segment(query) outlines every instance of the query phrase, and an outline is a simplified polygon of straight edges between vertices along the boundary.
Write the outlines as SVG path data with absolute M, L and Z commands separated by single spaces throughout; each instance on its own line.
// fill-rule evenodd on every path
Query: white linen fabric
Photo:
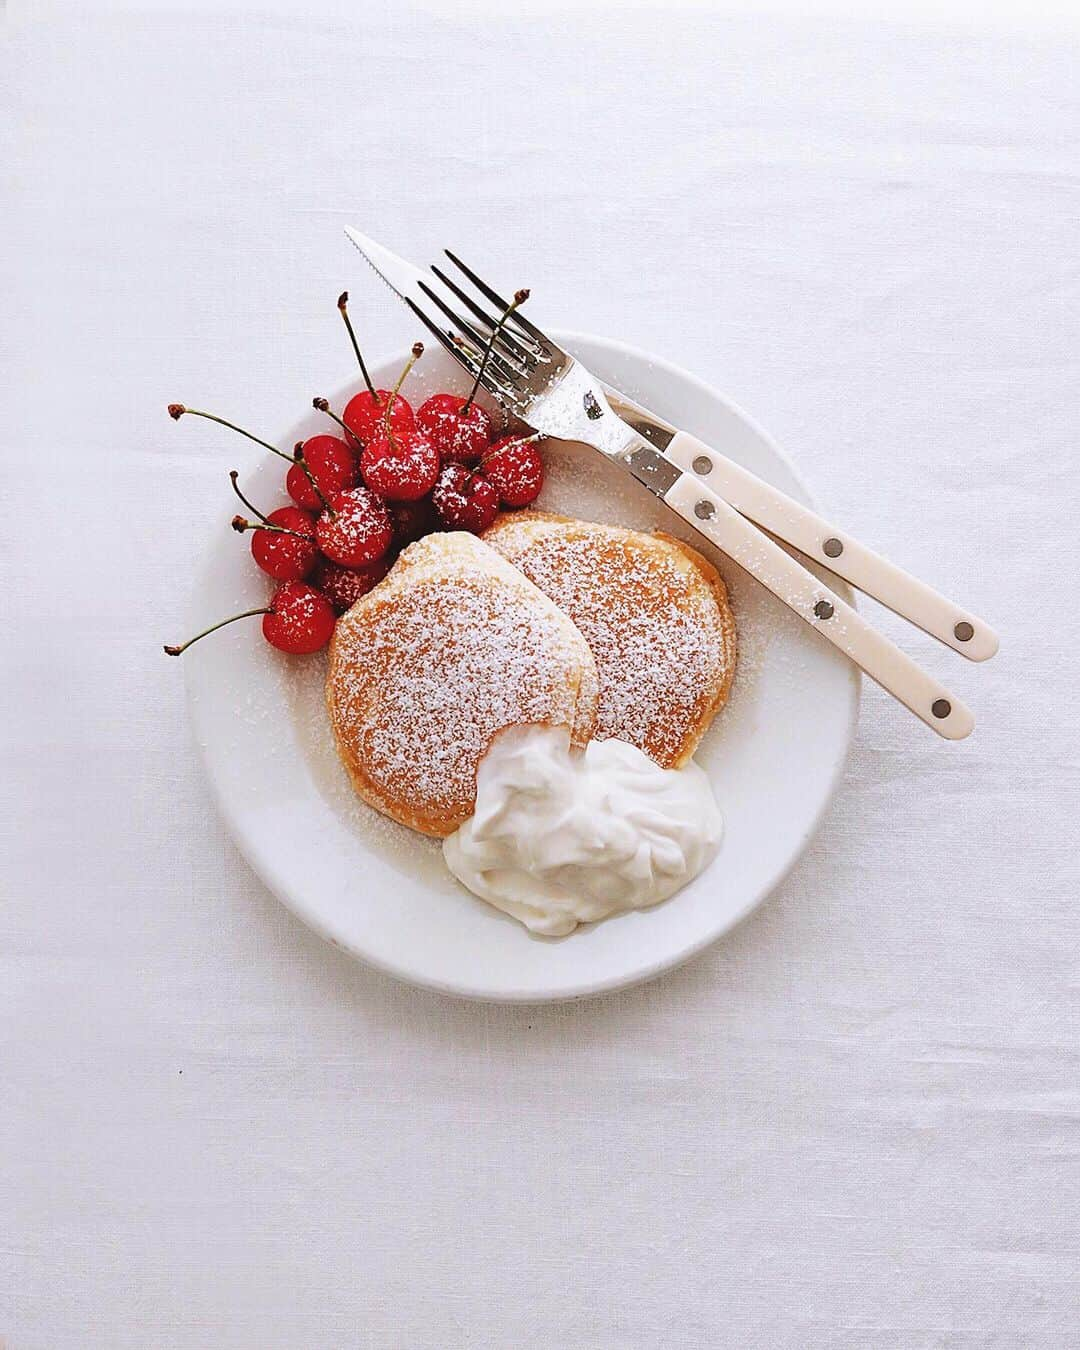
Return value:
M 458 16 L 397 6 L 231 10 L 179 3 L 172 10 L 16 6 L 5 31 L 6 236 L 3 825 L 0 1335 L 12 1350 L 276 1347 L 1046 1347 L 1080 1346 L 1080 912 L 1078 898 L 1077 462 L 1080 306 L 1077 42 L 1051 34 L 637 10 L 526 14 L 493 5 Z M 538 314 L 659 352 L 728 392 L 776 435 L 834 517 L 1001 627 L 1001 655 L 976 669 L 885 615 L 882 624 L 975 706 L 980 724 L 970 742 L 945 746 L 871 686 L 835 807 L 794 872 L 759 912 L 706 955 L 651 985 L 576 1006 L 486 1007 L 445 1000 L 372 974 L 308 933 L 251 875 L 217 817 L 186 729 L 181 670 L 159 652 L 184 623 L 191 569 L 213 524 L 231 516 L 225 473 L 244 447 L 182 435 L 164 416 L 170 399 L 221 410 L 270 435 L 352 370 L 333 299 L 348 284 L 362 338 L 376 357 L 416 336 L 396 302 L 371 281 L 340 232 L 351 221 L 420 259 L 445 242 L 533 292 Z

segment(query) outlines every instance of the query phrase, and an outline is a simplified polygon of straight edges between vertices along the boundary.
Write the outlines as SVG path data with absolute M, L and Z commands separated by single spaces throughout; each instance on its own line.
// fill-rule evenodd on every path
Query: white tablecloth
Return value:
M 317 18 L 281 5 L 245 16 L 209 6 L 148 12 L 24 5 L 9 16 L 5 404 L 3 909 L 0 926 L 3 1033 L 0 1334 L 9 1350 L 325 1347 L 763 1347 L 1080 1347 L 1080 1027 L 1076 565 L 1080 310 L 1077 43 L 1054 34 L 633 12 L 437 15 L 362 4 Z M 353 370 L 333 300 L 349 284 L 363 340 L 377 356 L 414 336 L 395 302 L 372 283 L 340 233 L 350 221 L 423 258 L 445 242 L 533 289 L 537 315 L 653 349 L 723 388 L 778 436 L 834 516 L 1001 626 L 1000 658 L 976 669 L 886 618 L 883 623 L 976 707 L 980 727 L 967 744 L 943 745 L 873 688 L 866 688 L 857 742 L 829 819 L 788 881 L 749 922 L 693 964 L 649 986 L 582 1005 L 529 1009 L 464 1005 L 393 984 L 321 943 L 280 907 L 242 862 L 214 811 L 186 729 L 181 671 L 159 653 L 183 623 L 191 569 L 222 506 L 231 451 L 178 433 L 163 411 L 172 398 L 234 413 L 271 435 Z

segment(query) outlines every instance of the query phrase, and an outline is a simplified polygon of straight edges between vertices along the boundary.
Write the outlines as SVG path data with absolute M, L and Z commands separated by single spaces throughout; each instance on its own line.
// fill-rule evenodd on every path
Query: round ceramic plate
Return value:
M 578 517 L 679 534 L 712 556 L 728 583 L 739 632 L 740 660 L 731 698 L 702 742 L 697 758 L 711 778 L 725 821 L 725 838 L 715 863 L 677 896 L 653 908 L 581 928 L 564 939 L 540 939 L 464 890 L 444 868 L 439 844 L 382 818 L 355 797 L 335 754 L 323 703 L 325 657 L 287 658 L 264 645 L 255 621 L 226 628 L 184 656 L 191 720 L 221 809 L 247 859 L 280 900 L 327 940 L 396 977 L 448 993 L 492 1001 L 547 1001 L 587 996 L 645 980 L 688 959 L 744 918 L 786 874 L 807 844 L 837 783 L 856 720 L 859 683 L 854 668 L 762 589 L 618 469 L 587 448 L 559 444 L 545 451 L 549 474 L 538 506 Z M 602 378 L 804 502 L 810 498 L 791 466 L 761 430 L 720 395 L 675 367 L 609 340 L 557 332 L 554 336 Z M 269 586 L 236 536 L 219 526 L 197 580 L 191 632 L 223 615 L 264 603 Z M 405 390 L 414 404 L 436 388 L 461 389 L 460 372 L 443 353 L 429 350 Z M 247 463 L 244 487 L 263 508 L 282 497 L 281 462 L 266 454 Z M 315 413 L 277 438 L 283 447 L 329 426 Z M 388 388 L 405 354 L 378 369 L 376 384 Z M 353 389 L 339 393 L 333 406 L 340 408 Z

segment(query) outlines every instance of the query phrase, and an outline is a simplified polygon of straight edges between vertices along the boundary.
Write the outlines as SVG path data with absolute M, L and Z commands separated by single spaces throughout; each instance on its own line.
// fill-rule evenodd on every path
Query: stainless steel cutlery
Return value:
M 988 625 L 724 455 L 607 386 L 517 310 L 499 327 L 508 302 L 454 254 L 446 253 L 454 272 L 435 266 L 425 273 L 351 228 L 348 237 L 457 362 L 475 379 L 489 343 L 492 348 L 481 378 L 490 395 L 523 424 L 545 435 L 588 445 L 622 467 L 704 537 L 750 573 L 802 619 L 941 736 L 960 740 L 971 732 L 975 720 L 967 707 L 775 541 L 780 539 L 973 661 L 984 661 L 997 651 L 998 638 Z

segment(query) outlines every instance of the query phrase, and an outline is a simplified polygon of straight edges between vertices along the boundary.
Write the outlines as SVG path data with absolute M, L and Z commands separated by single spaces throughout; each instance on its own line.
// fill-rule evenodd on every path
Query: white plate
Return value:
M 322 700 L 324 657 L 288 658 L 265 647 L 257 620 L 234 625 L 199 644 L 183 657 L 193 728 L 222 811 L 248 861 L 279 898 L 326 939 L 392 975 L 436 990 L 479 999 L 528 1002 L 580 997 L 642 981 L 680 963 L 719 937 L 757 906 L 793 865 L 817 826 L 838 780 L 857 716 L 858 680 L 856 670 L 737 567 L 713 554 L 730 587 L 739 631 L 740 661 L 731 700 L 704 740 L 697 757 L 711 777 L 725 820 L 725 839 L 715 864 L 681 893 L 651 910 L 626 914 L 556 940 L 537 938 L 462 889 L 445 870 L 438 845 L 379 816 L 355 798 L 334 751 Z M 800 500 L 810 500 L 790 464 L 759 429 L 727 400 L 689 375 L 657 359 L 603 338 L 555 334 L 599 376 L 704 439 Z M 562 446 L 548 453 L 549 476 L 539 506 L 643 529 L 661 526 L 711 550 L 663 506 L 592 451 Z M 245 544 L 224 525 L 232 509 L 226 504 L 196 585 L 192 632 L 221 616 L 263 603 L 269 589 Z M 247 461 L 242 484 L 263 510 L 283 498 L 281 462 L 265 454 Z M 442 353 L 429 350 L 405 391 L 416 402 L 437 388 L 461 388 L 458 371 Z M 279 436 L 282 447 L 331 426 L 314 413 Z M 389 387 L 405 356 L 380 366 L 376 383 Z M 234 463 L 245 447 L 232 437 L 228 446 Z

